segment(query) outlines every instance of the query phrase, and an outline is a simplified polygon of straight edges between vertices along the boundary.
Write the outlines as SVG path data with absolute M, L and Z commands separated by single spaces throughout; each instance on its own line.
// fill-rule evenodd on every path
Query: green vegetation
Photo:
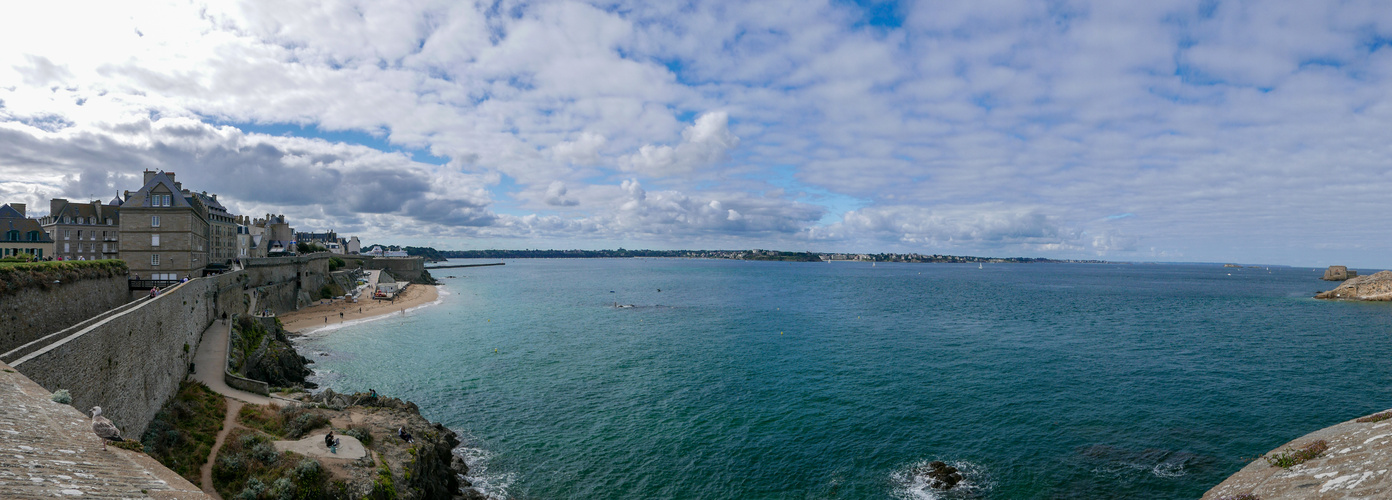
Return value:
M 0 264 L 13 263 L 24 263 L 34 261 L 38 259 L 32 254 L 25 253 L 22 253 L 0 258 Z
M 230 352 L 233 374 L 244 374 L 246 369 L 246 363 L 253 353 L 260 348 L 269 333 L 261 322 L 248 316 L 240 316 L 234 326 L 234 333 L 232 341 L 232 354 Z
M 1392 410 L 1390 410 L 1363 417 L 1356 419 L 1356 422 L 1363 423 L 1373 423 L 1378 422 L 1392 418 Z
M 320 299 L 328 299 L 346 294 L 342 287 L 335 283 L 329 282 L 324 285 L 318 290 L 317 295 Z
M 0 296 L 29 288 L 38 288 L 47 289 L 53 286 L 85 279 L 109 278 L 115 276 L 123 276 L 129 271 L 125 261 L 114 259 L 87 261 L 58 261 L 23 263 L 15 262 L 0 262 Z
M 335 256 L 331 256 L 329 260 L 328 267 L 329 271 L 332 272 L 344 267 L 346 265 L 345 261 L 341 258 Z
M 1288 468 L 1318 457 L 1329 448 L 1328 442 L 1324 440 L 1319 440 L 1299 449 L 1286 449 L 1274 455 L 1265 457 L 1268 463 L 1275 467 Z
M 257 430 L 239 428 L 230 432 L 221 449 L 213 468 L 213 484 L 223 498 L 245 500 L 293 499 L 310 500 L 346 497 L 347 491 L 342 483 L 329 483 L 328 472 L 317 460 L 290 452 L 277 452 L 271 442 L 271 437 Z
M 147 453 L 175 472 L 197 484 L 200 479 L 199 469 L 208 457 L 217 434 L 221 430 L 226 410 L 226 401 L 201 383 L 184 381 L 179 391 L 156 415 L 141 439 Z
M 372 490 L 367 498 L 374 500 L 392 500 L 397 498 L 397 494 L 395 488 L 394 483 L 390 469 L 384 461 L 379 467 L 378 475 L 374 482 Z
M 255 405 L 245 405 L 239 413 L 239 422 L 246 427 L 259 430 L 273 435 L 282 436 L 288 439 L 299 439 L 313 430 L 328 425 L 329 421 L 323 415 L 309 411 L 305 407 L 299 406 L 274 407 Z
M 296 243 L 296 252 L 302 255 L 305 254 L 328 251 L 328 249 L 322 245 L 315 243 Z

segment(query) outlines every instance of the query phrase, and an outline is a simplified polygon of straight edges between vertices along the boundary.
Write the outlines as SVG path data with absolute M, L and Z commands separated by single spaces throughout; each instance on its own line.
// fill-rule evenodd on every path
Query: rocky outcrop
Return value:
M 420 415 L 416 404 L 404 400 L 365 393 L 341 394 L 328 388 L 319 394 L 304 399 L 308 403 L 317 403 L 325 407 L 320 412 L 338 427 L 350 435 L 370 434 L 368 447 L 383 463 L 391 474 L 397 499 L 432 499 L 485 498 L 467 481 L 461 478 L 470 472 L 464 461 L 452 452 L 461 444 L 456 434 L 441 424 L 431 422 Z M 382 482 L 380 468 L 368 466 L 359 474 L 354 470 L 346 471 L 354 475 L 352 489 L 365 492 L 371 490 L 373 484 Z M 398 436 L 398 429 L 403 429 L 413 437 L 413 442 L 407 443 Z
M 1330 266 L 1325 272 L 1321 279 L 1327 281 L 1344 281 L 1358 276 L 1357 271 L 1348 270 L 1346 266 Z
M 928 485 L 932 488 L 939 490 L 950 490 L 963 480 L 963 476 L 956 468 L 941 461 L 933 461 L 926 465 L 915 470 L 914 474 L 925 478 Z
M 1311 433 L 1291 441 L 1249 464 L 1203 495 L 1202 500 L 1219 500 L 1231 498 L 1259 498 L 1263 500 L 1347 499 L 1392 498 L 1392 446 L 1392 433 L 1388 426 L 1392 413 L 1384 412 L 1346 422 Z M 1318 443 L 1323 452 L 1311 453 L 1299 460 L 1288 459 Z
M 1382 271 L 1371 275 L 1352 277 L 1334 289 L 1317 294 L 1314 298 L 1323 299 L 1356 300 L 1371 301 L 1392 301 L 1392 271 Z
M 233 369 L 244 377 L 266 382 L 271 387 L 298 387 L 315 388 L 315 384 L 305 380 L 313 372 L 308 366 L 312 361 L 302 356 L 292 347 L 284 329 L 276 322 L 262 318 L 241 317 L 232 332 L 232 349 L 229 355 Z

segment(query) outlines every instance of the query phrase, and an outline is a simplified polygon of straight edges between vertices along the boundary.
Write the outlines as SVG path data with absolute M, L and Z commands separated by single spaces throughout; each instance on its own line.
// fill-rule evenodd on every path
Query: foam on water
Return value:
M 488 498 L 496 500 L 504 500 L 509 498 L 509 488 L 516 479 L 516 474 L 511 472 L 501 473 L 489 471 L 488 463 L 495 455 L 482 447 L 471 446 L 469 437 L 457 432 L 462 444 L 452 450 L 453 454 L 463 459 L 469 470 L 469 474 L 464 477 L 476 489 L 485 494 Z
M 924 459 L 896 470 L 889 475 L 893 485 L 892 494 L 895 498 L 907 500 L 936 500 L 981 498 L 991 491 L 992 483 L 984 467 L 968 461 L 944 462 L 958 469 L 964 479 L 948 491 L 937 490 L 929 486 L 929 479 L 924 475 L 915 474 L 915 471 L 925 469 L 932 460 Z

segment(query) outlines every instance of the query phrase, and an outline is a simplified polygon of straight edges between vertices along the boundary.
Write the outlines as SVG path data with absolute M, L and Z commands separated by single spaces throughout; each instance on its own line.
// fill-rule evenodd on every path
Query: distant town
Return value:
M 748 250 L 629 250 L 621 248 L 612 250 L 439 250 L 429 247 L 387 247 L 402 250 L 406 255 L 423 257 L 428 261 L 442 261 L 448 259 L 511 259 L 534 258 L 682 258 L 809 262 L 855 261 L 872 262 L 939 263 L 1106 263 L 1099 260 L 1066 260 L 1019 257 L 989 257 L 889 253 L 867 254 L 800 252 L 792 252 L 756 249 Z
M 793 252 L 759 249 L 735 250 L 439 250 L 429 247 L 382 245 L 363 246 L 357 236 L 341 237 L 335 232 L 296 232 L 283 214 L 266 214 L 256 217 L 230 213 L 215 194 L 185 188 L 174 172 L 145 170 L 140 189 L 124 191 L 108 201 L 77 202 L 61 198 L 50 199 L 48 214 L 31 218 L 24 203 L 0 205 L 0 258 L 9 261 L 80 261 L 114 259 L 125 260 L 134 279 L 173 280 L 217 274 L 236 269 L 245 259 L 296 255 L 315 252 L 390 257 L 420 256 L 429 261 L 456 259 L 581 258 L 686 258 L 805 262 L 860 261 L 867 262 L 956 263 L 1102 263 L 1096 260 L 1066 260 L 1020 257 L 986 257 L 907 253 L 837 253 Z

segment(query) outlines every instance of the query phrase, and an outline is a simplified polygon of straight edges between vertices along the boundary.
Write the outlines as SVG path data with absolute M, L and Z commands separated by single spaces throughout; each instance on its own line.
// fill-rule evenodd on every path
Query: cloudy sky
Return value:
M 0 199 L 46 211 L 49 197 L 112 199 L 117 191 L 138 189 L 142 169 L 172 170 L 187 187 L 217 193 L 236 213 L 286 213 L 298 230 L 336 230 L 376 242 L 426 244 L 441 248 L 758 248 L 1284 264 L 1392 267 L 1392 10 L 1380 1 L 927 1 L 539 2 L 275 1 L 217 2 L 22 2 L 0 6 Z

